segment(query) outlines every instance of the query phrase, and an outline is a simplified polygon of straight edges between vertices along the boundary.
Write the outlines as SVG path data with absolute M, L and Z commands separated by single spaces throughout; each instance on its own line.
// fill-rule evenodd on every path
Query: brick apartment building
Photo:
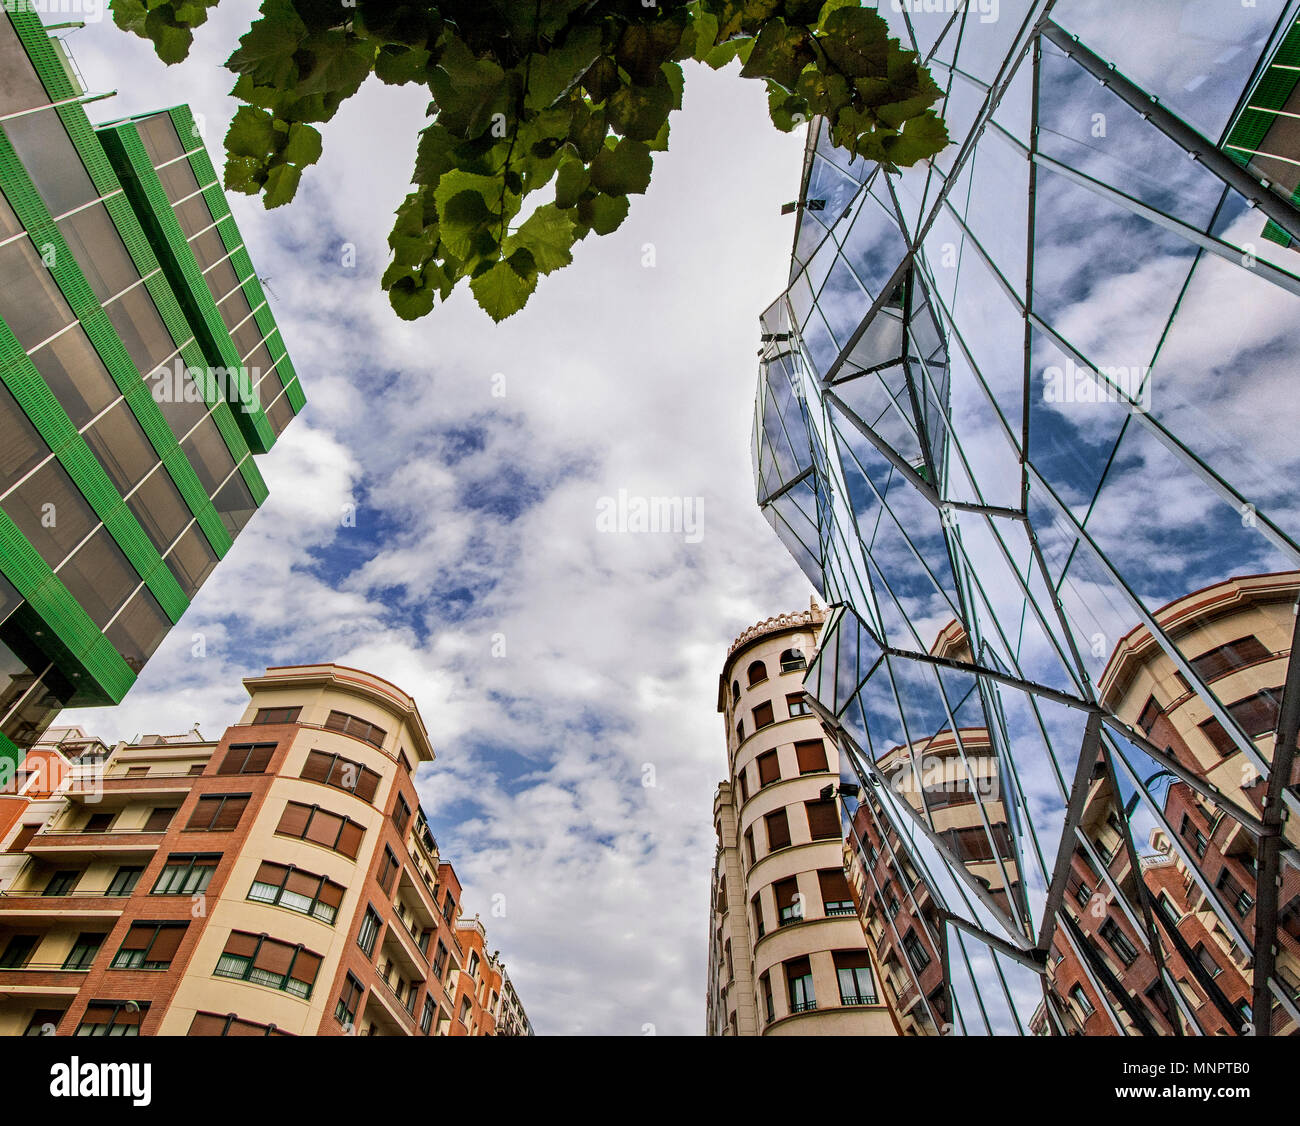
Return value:
M 461 888 L 451 864 L 442 858 L 418 801 L 412 771 L 435 755 L 412 697 L 378 677 L 340 665 L 278 667 L 243 682 L 251 697 L 241 720 L 214 742 L 199 735 L 149 736 L 110 748 L 76 728 L 53 729 L 26 757 L 0 804 L 0 1034 L 117 1035 L 523 1035 L 530 1029 L 512 985 L 507 1006 L 504 969 L 497 954 L 485 955 L 482 923 L 461 919 Z

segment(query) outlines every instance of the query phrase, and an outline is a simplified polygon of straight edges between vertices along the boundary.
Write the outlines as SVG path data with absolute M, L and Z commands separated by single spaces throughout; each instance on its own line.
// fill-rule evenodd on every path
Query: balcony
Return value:
M 0 921 L 8 921 L 20 926 L 27 922 L 52 922 L 78 920 L 112 922 L 120 915 L 130 895 L 110 894 L 106 892 L 73 892 L 68 894 L 48 895 L 41 891 L 9 891 L 0 892 Z
M 164 835 L 164 831 L 139 829 L 99 831 L 46 829 L 36 834 L 27 845 L 25 851 L 30 855 L 47 859 L 52 862 L 71 860 L 91 860 L 105 856 L 150 855 L 156 851 Z
M 187 771 L 151 771 L 148 775 L 134 776 L 121 775 L 90 778 L 84 776 L 72 779 L 65 796 L 74 801 L 110 808 L 139 798 L 166 797 L 184 797 L 197 777 Z
M 398 967 L 404 977 L 421 981 L 428 975 L 430 966 L 427 957 L 420 951 L 416 940 L 400 918 L 394 914 L 387 927 L 382 945 L 382 952 L 392 964 Z
M 816 1000 L 808 1000 L 802 1002 L 792 1003 L 790 1007 L 790 1014 L 795 1014 L 813 1011 L 817 1010 L 817 1004 Z
M 412 1036 L 416 1034 L 416 1020 L 408 1011 L 386 979 L 376 974 L 375 982 L 371 989 L 365 1011 L 365 1021 L 377 1023 L 388 1035 L 403 1035 Z
M 85 980 L 89 966 L 78 969 L 64 968 L 63 963 L 47 963 L 29 962 L 20 968 L 0 968 L 0 996 L 15 998 L 21 997 L 24 1001 L 49 1000 L 63 1001 L 77 994 Z
M 873 994 L 853 994 L 847 995 L 841 994 L 840 1002 L 842 1006 L 850 1007 L 861 1006 L 874 1006 L 879 1004 L 878 998 Z

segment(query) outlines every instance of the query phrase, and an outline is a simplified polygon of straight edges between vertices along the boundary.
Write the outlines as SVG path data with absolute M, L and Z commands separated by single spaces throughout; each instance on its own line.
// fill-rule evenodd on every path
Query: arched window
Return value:
M 807 668 L 806 659 L 801 649 L 793 648 L 782 652 L 780 659 L 781 669 L 783 673 L 801 670 Z
M 732 697 L 733 703 L 739 701 L 741 689 L 738 680 L 734 680 L 732 686 Z
M 749 666 L 747 674 L 749 688 L 766 680 L 768 676 L 765 664 L 761 661 L 755 661 Z

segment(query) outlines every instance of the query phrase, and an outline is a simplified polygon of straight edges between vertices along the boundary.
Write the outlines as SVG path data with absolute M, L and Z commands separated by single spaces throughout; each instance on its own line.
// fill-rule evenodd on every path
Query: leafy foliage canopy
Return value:
M 898 169 L 932 157 L 948 143 L 946 128 L 931 108 L 942 92 L 913 52 L 902 48 L 879 13 L 851 0 L 448 0 L 429 4 L 390 0 L 264 0 L 258 17 L 228 60 L 240 106 L 226 135 L 226 188 L 261 196 L 268 209 L 292 200 L 304 171 L 323 154 L 319 129 L 373 72 L 385 84 L 420 84 L 429 90 L 428 124 L 419 134 L 412 183 L 389 237 L 392 260 L 381 280 L 398 315 L 416 320 L 466 278 L 478 303 L 497 321 L 523 308 L 541 276 L 571 263 L 573 245 L 589 233 L 609 234 L 627 218 L 630 196 L 647 191 L 655 153 L 668 147 L 670 115 L 682 105 L 683 62 L 692 58 L 717 69 L 739 58 L 742 76 L 766 81 L 771 120 L 786 132 L 817 115 L 825 117 L 835 143 L 854 154 Z M 180 62 L 217 0 L 111 0 L 117 25 L 151 40 L 164 62 Z M 524 213 L 526 198 L 553 185 L 553 192 Z

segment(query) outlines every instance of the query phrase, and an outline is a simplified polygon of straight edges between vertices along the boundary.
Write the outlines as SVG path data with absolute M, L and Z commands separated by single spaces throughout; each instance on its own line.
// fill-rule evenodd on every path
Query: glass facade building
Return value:
M 31 744 L 62 706 L 116 703 L 268 493 L 255 461 L 305 402 L 302 392 L 196 125 L 185 106 L 93 128 L 83 107 L 89 99 L 60 41 L 50 38 L 35 12 L 6 8 L 0 22 L 0 754 L 9 759 Z
M 878 9 L 904 44 L 918 50 L 940 85 L 951 144 L 935 161 L 893 174 L 833 147 L 823 121 L 809 126 L 789 287 L 765 314 L 753 451 L 759 506 L 832 611 L 803 688 L 841 748 L 841 805 L 854 897 L 906 1028 L 924 1034 L 1292 1035 L 1300 1024 L 1300 775 L 1296 762 L 1300 664 L 1292 654 L 1300 576 L 1300 400 L 1294 378 L 1300 347 L 1300 128 L 1300 4 L 1289 2 L 971 0 L 949 5 L 892 0 Z

